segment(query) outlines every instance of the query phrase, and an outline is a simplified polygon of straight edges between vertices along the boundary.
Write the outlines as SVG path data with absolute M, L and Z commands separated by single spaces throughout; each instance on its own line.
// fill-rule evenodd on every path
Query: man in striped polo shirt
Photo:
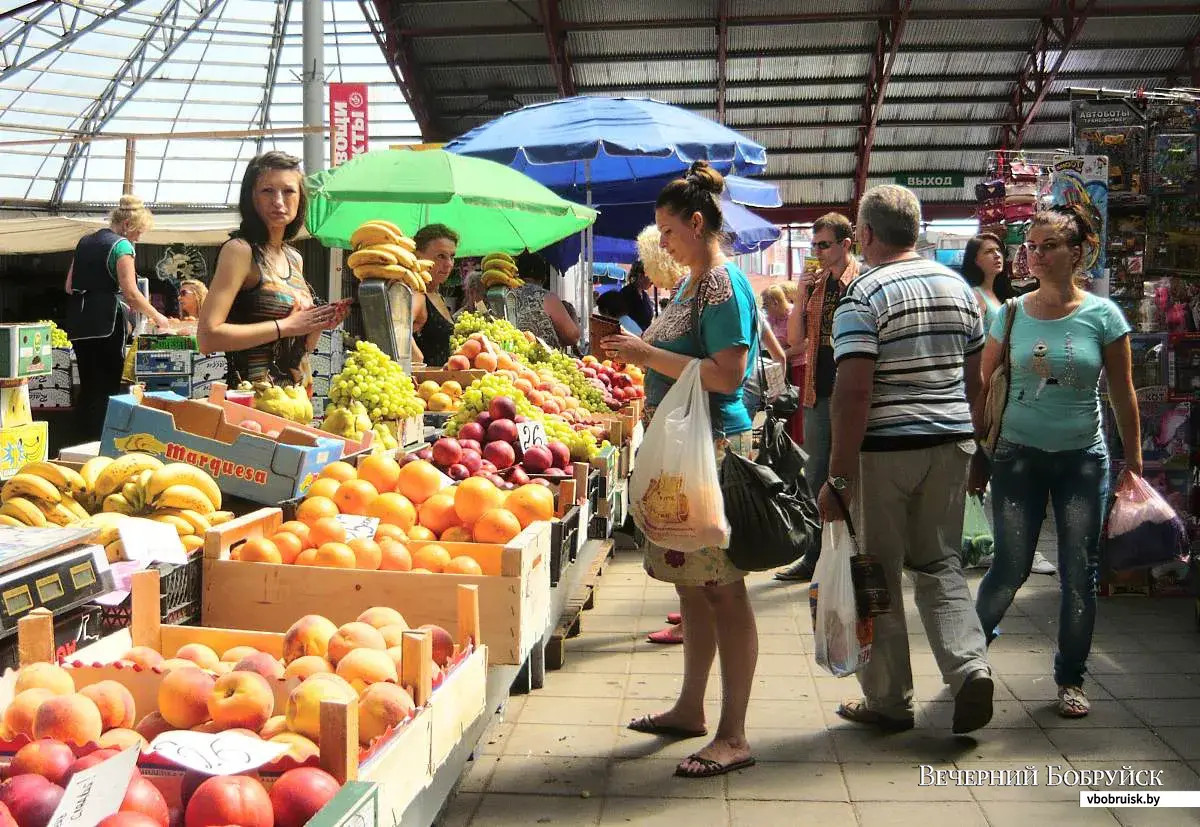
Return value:
M 992 717 L 993 682 L 986 658 L 986 642 L 962 568 L 960 547 L 968 466 L 976 448 L 970 401 L 982 390 L 981 362 L 984 334 L 978 303 L 960 275 L 915 253 L 921 218 L 917 196 L 901 186 L 887 185 L 874 188 L 861 199 L 856 234 L 869 269 L 848 287 L 834 317 L 833 340 L 837 374 L 831 405 L 832 446 L 828 477 L 818 497 L 823 520 L 844 520 L 840 499 L 852 513 L 862 551 L 881 562 L 892 599 L 890 612 L 875 619 L 871 659 L 858 676 L 865 697 L 841 703 L 839 716 L 892 732 L 913 727 L 913 687 L 902 593 L 902 572 L 907 566 L 914 580 L 916 603 L 936 660 L 955 697 L 953 732 L 966 733 L 986 725 Z

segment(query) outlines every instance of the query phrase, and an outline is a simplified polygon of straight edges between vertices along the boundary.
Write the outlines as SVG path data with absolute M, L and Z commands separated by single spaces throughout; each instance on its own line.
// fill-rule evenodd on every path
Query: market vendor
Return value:
M 426 293 L 413 294 L 412 319 L 415 360 L 419 355 L 421 361 L 430 366 L 444 366 L 450 357 L 450 340 L 454 327 L 453 317 L 439 291 L 453 269 L 460 236 L 452 228 L 442 224 L 430 224 L 418 230 L 414 237 L 417 258 L 432 261 L 431 282 Z
M 514 291 L 517 301 L 517 315 L 515 326 L 540 338 L 552 348 L 560 349 L 576 345 L 579 341 L 581 333 L 577 319 L 558 296 L 549 290 L 552 276 L 550 266 L 542 256 L 526 251 L 517 258 L 518 271 L 525 284 Z
M 152 216 L 138 196 L 125 194 L 110 215 L 110 227 L 86 236 L 79 241 L 66 279 L 65 290 L 70 296 L 65 328 L 75 346 L 80 382 L 78 404 L 81 435 L 89 440 L 99 438 L 103 427 L 109 397 L 120 393 L 123 373 L 123 353 L 128 331 L 127 313 L 131 310 L 143 314 L 157 327 L 169 329 L 171 324 L 138 289 L 134 258 L 134 244 L 153 224 Z
M 302 385 L 308 381 L 307 357 L 316 347 L 322 331 L 336 327 L 346 317 L 345 305 L 316 305 L 311 288 L 304 278 L 302 256 L 290 243 L 304 226 L 306 195 L 299 158 L 274 150 L 251 160 L 244 175 L 239 198 L 240 226 L 221 248 L 208 295 L 200 308 L 197 335 L 199 349 L 206 353 L 225 351 L 229 365 L 229 381 L 231 388 L 243 381 L 272 381 Z

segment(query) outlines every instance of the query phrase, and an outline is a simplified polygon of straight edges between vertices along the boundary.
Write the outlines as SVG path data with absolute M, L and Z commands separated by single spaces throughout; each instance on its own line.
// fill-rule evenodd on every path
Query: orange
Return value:
M 347 462 L 339 460 L 331 463 L 323 468 L 319 476 L 325 478 L 330 478 L 340 482 L 356 479 L 358 474 L 355 468 Z
M 474 359 L 474 368 L 491 372 L 496 370 L 498 366 L 498 360 L 496 356 L 490 353 L 484 352 L 480 352 Z
M 539 485 L 531 484 L 526 484 L 509 493 L 505 502 L 505 507 L 515 515 L 523 528 L 536 521 L 548 521 L 554 517 L 554 495 L 549 489 Z
M 332 499 L 341 485 L 341 481 L 328 477 L 320 477 L 312 483 L 305 494 L 305 499 L 319 496 Z
M 405 495 L 395 492 L 387 492 L 379 495 L 368 507 L 367 516 L 374 517 L 380 520 L 380 528 L 387 526 L 394 526 L 406 532 L 416 524 L 417 514 L 412 502 Z
M 380 546 L 375 540 L 367 538 L 355 538 L 348 541 L 346 545 L 355 553 L 356 562 L 355 567 L 359 569 L 376 570 L 380 568 L 382 557 L 382 550 Z
M 479 563 L 473 558 L 468 555 L 459 555 L 451 560 L 446 566 L 443 573 L 452 574 L 479 575 L 483 575 L 483 571 Z
M 403 543 L 408 540 L 408 536 L 405 530 L 397 525 L 386 523 L 381 523 L 377 528 L 374 537 L 377 543 L 385 539 L 391 539 Z
M 335 517 L 339 512 L 338 507 L 331 498 L 322 497 L 313 497 L 305 500 L 296 508 L 296 519 L 308 525 L 310 529 L 310 536 L 313 524 L 321 519 Z M 313 537 L 312 544 L 320 544 Z
M 301 539 L 297 536 L 289 532 L 281 531 L 271 537 L 270 541 L 274 543 L 277 548 L 283 563 L 288 564 L 294 563 L 296 559 L 303 549 L 303 544 Z
M 280 552 L 275 543 L 266 538 L 259 537 L 247 540 L 239 549 L 240 553 L 239 559 L 246 562 L 281 563 L 282 559 Z
M 424 526 L 417 525 L 408 531 L 410 541 L 431 541 L 439 539 L 434 533 Z
M 316 551 L 313 564 L 320 567 L 343 568 L 352 569 L 356 567 L 356 554 L 346 543 L 336 542 L 328 542 L 321 545 Z
M 427 544 L 417 549 L 412 556 L 412 563 L 414 568 L 424 568 L 435 573 L 441 573 L 447 564 L 451 563 L 451 557 L 449 553 L 444 547 L 434 544 Z
M 482 350 L 482 345 L 478 340 L 467 339 L 458 350 L 458 355 L 462 355 L 470 359 L 474 359 Z
M 443 492 L 434 495 L 421 504 L 418 511 L 420 524 L 439 536 L 448 529 L 461 523 L 455 509 L 455 495 Z
M 303 548 L 307 548 L 310 546 L 309 539 L 310 530 L 307 524 L 298 520 L 292 520 L 283 523 L 280 527 L 279 531 L 293 534 L 300 539 Z
M 370 483 L 365 480 L 356 479 L 342 483 L 333 499 L 342 514 L 365 515 L 370 505 L 378 495 L 377 489 Z
M 359 479 L 371 483 L 379 493 L 394 492 L 400 469 L 400 465 L 395 459 L 387 455 L 375 454 L 362 459 L 357 470 Z
M 443 484 L 442 475 L 435 466 L 425 460 L 416 460 L 403 466 L 400 471 L 395 489 L 416 505 L 420 505 L 436 493 L 441 490 Z
M 511 512 L 503 508 L 494 508 L 483 514 L 473 527 L 473 538 L 475 542 L 501 544 L 506 543 L 519 534 L 523 527 L 517 517 Z
M 439 538 L 443 542 L 472 542 L 472 532 L 470 528 L 465 526 L 453 526 L 442 532 Z
M 382 556 L 379 568 L 386 571 L 410 571 L 412 567 L 412 557 L 407 548 L 403 543 L 386 538 L 378 541 Z
M 313 566 L 317 565 L 316 561 L 317 549 L 315 548 L 307 548 L 297 557 L 294 564 L 301 566 Z
M 454 491 L 454 502 L 456 514 L 462 523 L 474 524 L 484 512 L 502 505 L 504 500 L 504 493 L 490 481 L 481 477 L 469 477 L 461 482 Z
M 313 547 L 318 547 L 328 543 L 344 543 L 346 539 L 346 531 L 343 525 L 333 517 L 325 517 L 311 524 L 310 536 Z

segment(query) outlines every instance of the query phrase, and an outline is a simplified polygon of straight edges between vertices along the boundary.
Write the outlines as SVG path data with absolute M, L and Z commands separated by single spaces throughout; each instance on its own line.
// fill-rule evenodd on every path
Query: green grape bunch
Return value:
M 417 394 L 411 378 L 403 372 L 401 366 L 390 358 L 371 342 L 359 341 L 353 354 L 347 357 L 342 371 L 331 380 L 329 398 L 334 405 L 347 406 L 356 401 L 365 406 L 372 423 L 409 418 L 423 414 L 426 404 Z
M 523 332 L 505 320 L 493 318 L 485 314 L 466 311 L 460 315 L 456 322 L 450 343 L 451 351 L 456 352 L 473 333 L 482 333 L 497 346 L 527 362 L 534 349 L 534 343 L 530 342 Z
M 50 325 L 51 333 L 51 346 L 54 348 L 68 348 L 72 346 L 71 342 L 66 332 L 51 320 L 42 320 L 38 323 Z
M 558 351 L 551 351 L 545 361 L 556 377 L 568 387 L 572 395 L 589 411 L 596 413 L 607 413 L 610 409 L 605 401 L 603 392 L 599 389 L 580 371 L 574 359 Z

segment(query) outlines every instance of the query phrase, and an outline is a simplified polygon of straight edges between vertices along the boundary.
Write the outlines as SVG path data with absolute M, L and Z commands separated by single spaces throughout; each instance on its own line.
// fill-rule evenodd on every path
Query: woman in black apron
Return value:
M 427 294 L 415 293 L 413 297 L 412 314 L 413 336 L 416 347 L 414 359 L 420 358 L 429 367 L 444 367 L 450 356 L 450 340 L 454 327 L 452 317 L 439 291 L 453 269 L 459 236 L 453 229 L 441 224 L 431 224 L 419 229 L 414 238 L 417 258 L 429 260 L 434 262 L 431 272 L 432 278 Z
M 85 441 L 100 439 L 109 397 L 121 392 L 124 349 L 127 333 L 127 312 L 132 310 L 144 315 L 159 328 L 169 328 L 170 323 L 138 289 L 134 260 L 134 242 L 152 226 L 152 216 L 137 196 L 123 194 L 118 207 L 110 214 L 110 228 L 102 229 L 79 240 L 64 288 L 70 295 L 66 327 L 73 344 L 79 369 L 80 385 L 78 398 L 80 437 Z

